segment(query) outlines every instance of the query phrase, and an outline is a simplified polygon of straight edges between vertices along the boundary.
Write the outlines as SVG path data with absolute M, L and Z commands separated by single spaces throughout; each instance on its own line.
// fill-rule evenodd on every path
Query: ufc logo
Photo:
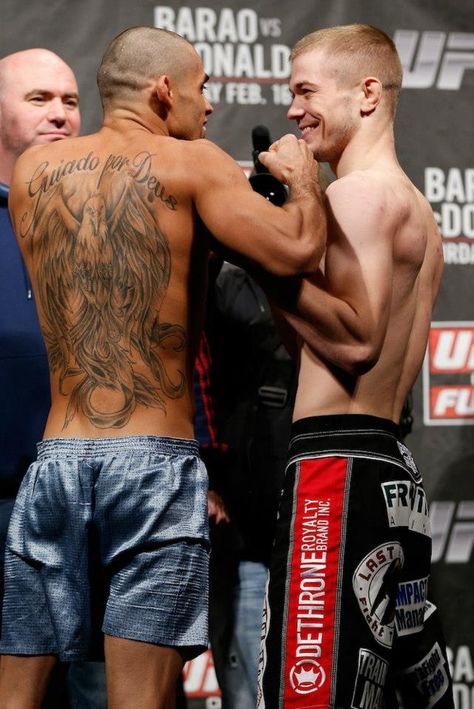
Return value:
M 460 90 L 465 70 L 474 69 L 474 33 L 461 33 L 457 32 L 449 33 L 438 31 L 425 31 L 421 33 L 416 30 L 397 30 L 393 38 L 400 57 L 404 72 L 403 87 L 420 89 L 429 88 L 435 85 L 437 89 L 454 90 Z
M 469 563 L 474 546 L 474 500 L 459 502 L 449 501 L 438 501 L 431 503 L 430 517 L 432 536 L 432 561 L 437 562 L 443 560 L 447 563 Z
M 459 322 L 451 321 L 449 322 L 433 322 L 423 367 L 423 408 L 425 425 L 474 425 L 474 323 L 470 321 Z
M 431 364 L 431 370 L 434 374 L 439 372 L 444 373 L 454 372 L 461 373 L 474 373 L 474 329 L 452 328 L 454 329 L 432 329 L 430 336 L 430 345 L 432 349 Z

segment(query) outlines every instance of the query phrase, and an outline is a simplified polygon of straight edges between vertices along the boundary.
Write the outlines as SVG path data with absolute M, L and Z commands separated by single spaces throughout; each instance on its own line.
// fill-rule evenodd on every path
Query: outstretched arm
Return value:
M 242 171 L 234 161 L 216 146 L 206 141 L 196 141 L 194 152 L 195 177 L 193 195 L 199 216 L 216 240 L 226 248 L 244 257 L 249 268 L 260 267 L 276 275 L 293 275 L 304 272 L 312 272 L 317 268 L 324 251 L 326 234 L 325 217 L 320 188 L 317 179 L 317 165 L 305 143 L 288 134 L 276 142 L 262 158 L 275 176 L 289 187 L 289 200 L 283 207 L 276 207 L 252 190 Z

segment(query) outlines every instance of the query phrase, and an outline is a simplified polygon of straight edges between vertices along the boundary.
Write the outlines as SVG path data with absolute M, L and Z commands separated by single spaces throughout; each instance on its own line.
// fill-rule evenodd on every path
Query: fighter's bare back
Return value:
M 21 217 L 16 225 L 22 251 L 32 277 L 40 320 L 46 342 L 52 379 L 52 407 L 45 436 L 106 436 L 113 432 L 192 436 L 192 415 L 190 373 L 200 315 L 193 306 L 195 321 L 189 323 L 189 303 L 193 284 L 189 274 L 194 228 L 192 210 L 173 169 L 174 160 L 167 145 L 172 138 L 134 139 L 131 151 L 127 140 L 108 134 L 97 137 L 84 138 L 40 152 L 16 178 L 26 186 L 13 192 L 12 210 Z M 193 275 L 202 283 L 207 254 L 204 245 L 200 253 L 193 252 Z

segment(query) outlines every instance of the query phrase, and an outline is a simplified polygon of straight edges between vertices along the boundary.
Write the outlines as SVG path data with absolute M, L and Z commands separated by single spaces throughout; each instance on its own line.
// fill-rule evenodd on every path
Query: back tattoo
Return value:
M 185 373 L 179 369 L 170 377 L 159 350 L 181 352 L 186 346 L 186 334 L 182 325 L 160 322 L 160 311 L 168 289 L 171 271 L 171 259 L 168 238 L 159 226 L 153 204 L 157 199 L 168 209 L 175 211 L 179 205 L 152 173 L 152 154 L 142 151 L 132 159 L 119 155 L 100 159 L 91 153 L 81 159 L 64 162 L 52 169 L 47 161 L 36 168 L 27 184 L 31 206 L 21 219 L 20 236 L 27 240 L 32 259 L 37 301 L 51 372 L 59 374 L 59 392 L 69 398 L 63 429 L 79 411 L 97 428 L 120 428 L 126 426 L 138 403 L 166 411 L 166 399 L 177 399 L 183 395 L 186 383 Z M 101 411 L 101 393 L 111 395 L 116 404 Z M 96 173 L 79 183 L 75 178 L 76 173 Z M 149 373 L 143 374 L 144 364 Z

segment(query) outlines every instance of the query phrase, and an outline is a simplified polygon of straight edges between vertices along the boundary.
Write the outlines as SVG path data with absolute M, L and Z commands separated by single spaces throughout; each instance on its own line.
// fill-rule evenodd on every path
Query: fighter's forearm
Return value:
M 285 136 L 270 147 L 269 151 L 261 154 L 259 158 L 275 178 L 287 185 L 289 192 L 288 200 L 281 209 L 281 218 L 277 226 L 287 240 L 297 242 L 297 246 L 308 244 L 308 257 L 298 272 L 303 273 L 311 273 L 317 270 L 326 247 L 327 226 L 324 200 L 318 177 L 318 165 L 302 140 L 296 141 L 294 136 Z M 299 154 L 300 160 L 294 160 L 294 154 Z M 290 148 L 296 152 L 289 152 Z

